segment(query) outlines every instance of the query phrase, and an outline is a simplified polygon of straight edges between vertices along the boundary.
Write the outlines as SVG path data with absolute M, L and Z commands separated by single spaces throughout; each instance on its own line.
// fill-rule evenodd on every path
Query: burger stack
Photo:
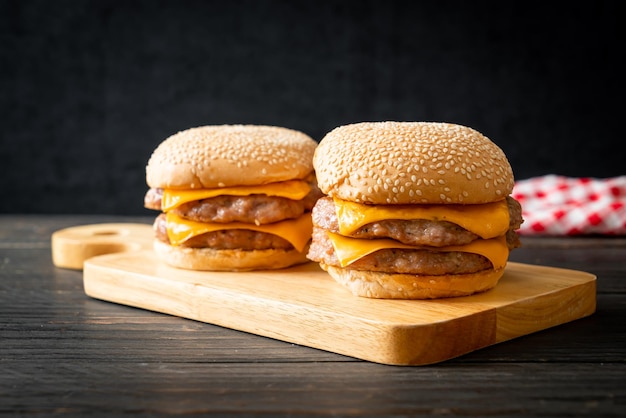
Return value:
M 423 122 L 372 122 L 341 126 L 328 133 L 321 141 L 315 152 L 313 162 L 320 190 L 326 195 L 313 207 L 313 237 L 308 256 L 355 295 L 373 298 L 425 299 L 468 295 L 493 288 L 502 276 L 510 250 L 521 245 L 516 231 L 522 222 L 520 204 L 510 196 L 514 183 L 512 169 L 503 151 L 489 139 L 475 130 L 454 124 Z
M 280 127 L 249 125 L 221 125 L 198 127 L 179 132 L 163 141 L 154 151 L 146 166 L 146 178 L 149 189 L 144 198 L 145 207 L 163 212 L 154 221 L 155 236 L 154 249 L 164 262 L 175 267 L 197 270 L 234 271 L 283 268 L 307 262 L 306 254 L 311 237 L 311 210 L 320 194 L 316 184 L 312 166 L 312 157 L 317 143 L 302 132 Z

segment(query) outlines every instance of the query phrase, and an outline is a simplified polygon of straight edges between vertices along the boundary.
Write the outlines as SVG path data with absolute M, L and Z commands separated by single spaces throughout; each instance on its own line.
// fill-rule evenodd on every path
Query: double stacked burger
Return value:
M 355 295 L 373 298 L 423 299 L 469 295 L 493 288 L 503 274 L 510 250 L 521 245 L 516 231 L 522 222 L 520 204 L 510 196 L 514 183 L 512 169 L 503 151 L 489 139 L 473 129 L 453 124 L 422 122 L 367 122 L 338 127 L 324 137 L 315 151 L 313 164 L 320 190 L 325 194 L 313 208 L 313 236 L 308 256 Z
M 194 128 L 179 132 L 163 141 L 153 152 L 146 167 L 146 178 L 149 188 L 144 200 L 145 207 L 163 212 L 154 221 L 156 236 L 154 250 L 166 263 L 176 267 L 197 270 L 233 271 L 282 268 L 306 262 L 306 255 L 311 237 L 311 209 L 320 195 L 313 172 L 312 159 L 317 143 L 302 132 L 280 127 L 249 125 L 220 125 Z

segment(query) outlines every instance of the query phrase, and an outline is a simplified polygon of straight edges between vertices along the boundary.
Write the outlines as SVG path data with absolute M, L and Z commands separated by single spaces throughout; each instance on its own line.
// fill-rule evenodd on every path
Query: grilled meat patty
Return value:
M 303 200 L 293 200 L 286 198 L 259 194 L 246 196 L 235 196 L 223 195 L 197 201 L 187 202 L 172 210 L 172 212 L 183 218 L 199 222 L 214 222 L 223 223 L 236 222 L 251 223 L 259 225 L 273 223 L 287 219 L 294 219 L 311 210 L 318 198 L 322 196 L 316 185 Z M 149 189 L 144 199 L 144 206 L 151 209 L 161 210 L 162 189 Z
M 461 252 L 438 252 L 427 249 L 418 250 L 398 249 L 383 249 L 368 255 L 356 261 L 345 268 L 358 270 L 377 271 L 391 273 L 435 275 L 472 273 L 483 270 L 492 268 L 491 262 L 481 255 Z M 310 260 L 337 267 L 341 267 L 333 246 L 325 230 L 314 226 L 313 233 L 313 240 L 307 256 Z
M 406 244 L 423 248 L 414 250 L 400 249 L 384 249 L 368 255 L 350 264 L 347 268 L 359 270 L 377 271 L 393 273 L 434 275 L 474 273 L 483 270 L 492 268 L 491 262 L 485 257 L 478 254 L 459 252 L 437 252 L 436 247 L 467 244 L 480 237 L 457 225 L 446 221 L 412 220 L 385 220 L 365 225 L 353 233 L 350 237 L 365 239 L 390 238 Z M 311 260 L 333 266 L 340 267 L 339 261 L 326 231 L 339 233 L 339 227 L 332 198 L 325 197 L 319 200 L 312 213 L 314 227 L 313 232 L 314 239 L 307 256 Z M 510 228 L 507 234 L 507 243 L 510 249 L 520 246 L 519 237 L 515 231 L 522 222 L 521 207 L 517 201 L 508 196 L 507 201 L 510 214 Z
M 385 220 L 365 225 L 349 236 L 361 239 L 390 238 L 408 245 L 437 247 L 453 245 L 465 245 L 480 237 L 475 234 L 453 223 L 445 221 L 417 220 Z M 325 197 L 319 199 L 312 212 L 313 224 L 317 227 L 339 234 L 339 226 L 332 198 Z M 515 199 L 508 197 L 507 201 L 510 214 L 509 230 L 512 231 L 519 228 L 522 221 L 521 206 Z M 516 233 L 511 235 L 508 243 L 510 248 L 519 247 L 519 240 Z
M 295 219 L 310 211 L 321 194 L 317 186 L 312 185 L 312 189 L 303 200 L 292 200 L 287 198 L 263 195 L 235 196 L 224 195 L 192 202 L 185 203 L 171 211 L 182 218 L 198 222 L 209 222 L 224 223 L 239 222 L 259 225 L 273 223 L 288 219 Z M 268 249 L 293 249 L 291 243 L 281 237 L 268 233 L 243 229 L 231 229 L 210 232 L 193 237 L 180 244 L 184 247 L 226 249 L 257 250 Z M 161 210 L 162 190 L 152 188 L 145 194 L 144 205 L 148 208 Z M 155 219 L 154 226 L 157 239 L 169 244 L 166 226 L 166 215 L 162 214 Z
M 275 249 L 292 249 L 293 245 L 281 237 L 271 234 L 257 231 L 241 229 L 231 229 L 210 232 L 192 237 L 180 244 L 181 247 L 202 248 L 208 247 L 216 249 L 227 249 L 258 250 L 274 248 Z M 156 219 L 154 223 L 154 229 L 156 234 L 156 238 L 166 243 L 170 243 L 166 228 L 166 214 L 161 214 Z

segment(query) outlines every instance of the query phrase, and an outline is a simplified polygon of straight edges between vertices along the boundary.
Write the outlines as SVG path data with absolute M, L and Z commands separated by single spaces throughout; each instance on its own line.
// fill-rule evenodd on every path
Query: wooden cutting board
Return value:
M 55 232 L 52 237 L 53 262 L 58 267 L 82 269 L 86 295 L 102 300 L 191 319 L 379 363 L 398 365 L 424 365 L 443 361 L 491 345 L 591 315 L 596 309 L 596 276 L 585 272 L 510 262 L 499 284 L 493 290 L 474 296 L 422 301 L 366 299 L 354 296 L 313 263 L 283 270 L 248 272 L 199 272 L 173 268 L 163 264 L 152 250 L 152 226 L 139 224 L 99 224 L 69 228 Z

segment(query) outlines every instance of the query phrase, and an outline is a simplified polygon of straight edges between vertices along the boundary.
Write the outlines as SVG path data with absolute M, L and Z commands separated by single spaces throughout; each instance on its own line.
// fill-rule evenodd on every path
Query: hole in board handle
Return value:
M 108 230 L 104 230 L 102 231 L 94 231 L 92 234 L 92 235 L 97 236 L 110 236 L 123 235 L 118 231 Z

